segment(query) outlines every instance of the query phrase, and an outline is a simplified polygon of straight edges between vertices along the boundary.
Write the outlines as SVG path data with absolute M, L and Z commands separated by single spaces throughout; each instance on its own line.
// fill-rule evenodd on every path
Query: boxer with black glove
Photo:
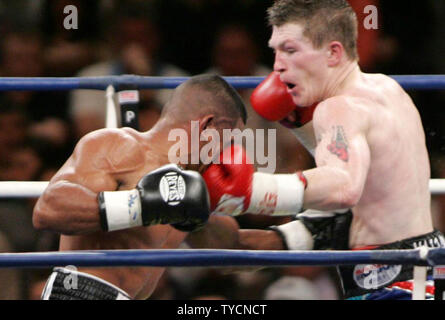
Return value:
M 138 183 L 135 189 L 122 191 L 108 191 L 100 192 L 98 198 L 100 208 L 101 226 L 104 231 L 112 231 L 137 226 L 146 226 L 158 224 L 171 224 L 179 230 L 190 232 L 203 227 L 209 216 L 209 199 L 206 186 L 200 174 L 193 171 L 181 170 L 177 165 L 169 164 L 155 170 L 145 175 Z
M 45 229 L 60 233 L 60 251 L 134 249 L 146 250 L 159 249 L 176 249 L 188 238 L 200 236 L 204 243 L 206 236 L 214 236 L 205 229 L 194 233 L 209 222 L 209 196 L 200 173 L 207 167 L 199 157 L 197 163 L 193 162 L 194 155 L 200 154 L 203 144 L 193 140 L 195 128 L 193 124 L 198 123 L 198 139 L 205 130 L 215 130 L 222 136 L 224 128 L 241 129 L 246 120 L 244 105 L 236 91 L 219 76 L 211 75 L 199 75 L 191 78 L 175 89 L 169 103 L 165 105 L 160 119 L 148 132 L 140 132 L 130 128 L 97 130 L 84 136 L 77 144 L 72 154 L 51 180 L 34 208 L 33 221 L 36 229 Z M 158 267 L 133 267 L 114 268 L 81 268 L 77 270 L 57 269 L 50 277 L 43 298 L 52 299 L 92 299 L 149 298 L 166 268 Z M 64 288 L 64 280 L 78 277 L 78 291 Z M 178 128 L 190 138 L 177 141 L 171 136 Z M 198 149 L 190 147 L 197 142 Z

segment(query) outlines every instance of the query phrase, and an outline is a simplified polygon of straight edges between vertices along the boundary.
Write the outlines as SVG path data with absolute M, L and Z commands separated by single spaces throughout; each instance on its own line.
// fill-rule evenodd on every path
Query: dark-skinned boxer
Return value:
M 169 140 L 169 132 L 178 128 L 191 135 L 191 121 L 197 121 L 200 134 L 208 129 L 215 129 L 222 135 L 222 130 L 242 127 L 246 120 L 244 105 L 237 92 L 219 76 L 202 75 L 191 78 L 176 89 L 171 99 L 164 107 L 160 119 L 152 129 L 146 132 L 139 132 L 130 128 L 98 130 L 83 137 L 76 146 L 72 155 L 52 179 L 34 209 L 33 220 L 35 228 L 51 230 L 61 234 L 60 251 L 106 249 L 160 249 L 177 248 L 189 233 L 203 227 L 209 217 L 208 196 L 205 184 L 199 173 L 205 171 L 206 165 L 201 162 L 192 165 L 190 139 L 186 141 L 187 153 L 184 161 L 172 165 L 169 160 L 169 150 L 177 142 Z M 50 277 L 42 295 L 42 299 L 144 299 L 150 296 L 165 268 L 127 267 L 112 268 L 80 268 L 77 272 L 67 268 L 56 268 Z M 70 276 L 77 276 L 78 289 L 66 288 L 63 281 Z

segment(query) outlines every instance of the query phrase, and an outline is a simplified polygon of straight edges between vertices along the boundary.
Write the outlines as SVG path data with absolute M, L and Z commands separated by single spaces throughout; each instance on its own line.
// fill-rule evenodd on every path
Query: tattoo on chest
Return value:
M 349 158 L 348 151 L 348 144 L 344 130 L 342 126 L 334 126 L 332 127 L 333 133 L 331 141 L 331 142 L 327 147 L 327 148 L 331 153 L 335 155 L 340 159 L 345 162 L 348 162 Z

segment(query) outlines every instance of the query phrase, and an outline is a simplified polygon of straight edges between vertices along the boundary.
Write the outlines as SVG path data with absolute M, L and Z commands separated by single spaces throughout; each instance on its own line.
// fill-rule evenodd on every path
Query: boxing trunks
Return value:
M 342 285 L 346 299 L 355 300 L 411 300 L 413 287 L 413 274 L 414 266 L 406 265 L 357 265 L 353 266 L 339 266 L 338 271 L 342 281 Z M 424 235 L 403 240 L 380 246 L 364 248 L 360 250 L 383 250 L 414 249 L 425 246 L 429 248 L 440 248 L 445 247 L 445 240 L 442 234 L 438 230 Z M 432 268 L 429 267 L 426 288 L 426 299 L 434 299 L 434 284 L 432 280 Z
M 44 300 L 131 300 L 130 296 L 125 292 L 117 287 L 97 277 L 81 272 L 67 268 L 54 268 L 53 272 L 50 276 L 43 291 L 41 299 Z

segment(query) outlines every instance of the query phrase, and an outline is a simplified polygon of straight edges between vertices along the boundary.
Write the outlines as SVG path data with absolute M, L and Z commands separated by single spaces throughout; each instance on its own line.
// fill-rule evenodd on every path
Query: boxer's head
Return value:
M 269 23 L 272 27 L 272 35 L 268 45 L 275 50 L 274 70 L 280 72 L 282 81 L 286 83 L 295 103 L 301 106 L 308 106 L 317 101 L 321 101 L 327 98 L 338 80 L 348 67 L 356 63 L 358 59 L 357 48 L 357 38 L 358 28 L 356 15 L 346 0 L 277 0 L 268 11 L 268 17 Z
M 224 147 L 224 134 L 233 129 L 242 129 L 247 120 L 247 114 L 243 100 L 232 86 L 219 76 L 215 75 L 199 75 L 191 78 L 176 88 L 169 102 L 164 106 L 161 116 L 160 122 L 170 128 L 169 140 L 180 140 L 175 148 L 183 154 L 180 162 L 185 168 L 203 171 L 205 167 L 203 162 L 210 157 L 215 158 Z M 184 152 L 187 152 L 187 159 L 185 164 Z M 200 151 L 206 146 L 205 152 Z M 216 146 L 212 151 L 210 146 Z M 186 136 L 186 139 L 180 135 Z

